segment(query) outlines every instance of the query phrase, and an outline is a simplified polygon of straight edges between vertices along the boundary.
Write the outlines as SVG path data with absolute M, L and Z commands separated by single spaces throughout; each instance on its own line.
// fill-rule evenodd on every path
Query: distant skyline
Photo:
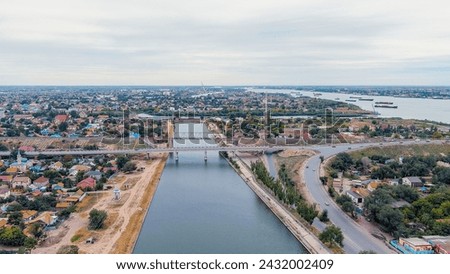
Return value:
M 18 0 L 2 2 L 0 6 L 0 85 L 200 85 L 202 81 L 207 86 L 222 85 L 450 85 L 450 2 L 443 0 L 419 1 L 389 1 L 385 0 L 371 1 L 352 0 L 332 1 L 271 0 L 249 1 L 192 0 L 188 1 L 152 0 L 108 1 L 68 0 Z

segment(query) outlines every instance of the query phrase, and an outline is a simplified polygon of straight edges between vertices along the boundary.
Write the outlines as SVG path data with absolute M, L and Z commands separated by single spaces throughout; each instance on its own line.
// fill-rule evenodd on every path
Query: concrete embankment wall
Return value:
M 238 156 L 233 159 L 238 163 L 240 170 L 234 167 L 228 158 L 227 160 L 230 164 L 246 183 L 254 192 L 271 210 L 296 238 L 307 250 L 310 254 L 329 254 L 330 252 L 312 232 L 298 220 L 282 205 L 278 202 L 274 196 L 265 189 L 258 183 L 249 166 L 242 160 Z

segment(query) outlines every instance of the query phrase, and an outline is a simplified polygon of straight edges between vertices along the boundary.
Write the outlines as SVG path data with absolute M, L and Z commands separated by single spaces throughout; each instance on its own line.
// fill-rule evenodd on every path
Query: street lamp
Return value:
M 327 141 L 327 110 L 330 110 L 331 112 L 331 126 L 333 126 L 333 119 L 334 111 L 331 107 L 327 107 L 325 110 L 325 145 Z M 331 137 L 331 144 L 333 144 L 333 134 Z

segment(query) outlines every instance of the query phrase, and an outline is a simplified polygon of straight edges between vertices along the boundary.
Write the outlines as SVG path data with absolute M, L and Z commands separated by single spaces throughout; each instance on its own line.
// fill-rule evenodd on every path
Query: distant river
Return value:
M 161 178 L 160 183 L 144 223 L 133 253 L 166 253 L 170 254 L 183 253 L 306 253 L 304 248 L 287 229 L 235 172 L 223 158 L 219 157 L 218 152 L 209 152 L 207 164 L 203 161 L 204 153 L 200 152 L 185 152 L 179 154 L 179 160 L 177 164 L 174 158 L 169 158 Z M 180 132 L 186 131 L 187 124 L 180 124 Z M 195 125 L 195 131 L 199 133 L 202 129 L 200 125 Z
M 350 102 L 349 103 L 354 104 L 366 110 L 373 111 L 374 109 L 375 102 L 393 102 L 393 105 L 397 105 L 398 109 L 380 108 L 375 108 L 376 111 L 380 113 L 380 117 L 398 117 L 406 119 L 413 119 L 428 120 L 446 123 L 450 123 L 450 100 L 429 99 L 413 98 L 392 97 L 384 96 L 370 96 L 353 94 L 339 93 L 330 93 L 322 92 L 319 98 L 345 102 L 351 96 L 360 96 L 363 98 L 373 98 L 373 101 L 362 101 Z M 313 91 L 302 91 L 286 89 L 279 90 L 273 89 L 268 89 L 268 92 L 273 93 L 279 92 L 282 93 L 287 93 L 300 94 L 305 96 L 314 97 Z M 265 89 L 253 89 L 253 91 L 265 92 Z

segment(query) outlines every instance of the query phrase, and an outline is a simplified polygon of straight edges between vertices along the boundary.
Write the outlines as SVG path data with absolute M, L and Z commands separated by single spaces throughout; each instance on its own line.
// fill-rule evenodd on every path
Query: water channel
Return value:
M 178 164 L 173 157 L 169 158 L 164 171 L 157 191 L 150 207 L 134 250 L 137 254 L 156 253 L 170 254 L 209 253 L 307 253 L 304 248 L 270 210 L 259 199 L 229 165 L 227 161 L 214 152 L 208 153 L 208 161 L 204 163 L 204 152 L 185 152 L 179 154 Z M 195 125 L 195 131 L 201 130 L 201 125 Z M 197 145 L 205 145 L 204 140 Z M 187 124 L 181 124 L 180 127 L 187 127 Z M 175 146 L 183 146 L 175 142 Z

